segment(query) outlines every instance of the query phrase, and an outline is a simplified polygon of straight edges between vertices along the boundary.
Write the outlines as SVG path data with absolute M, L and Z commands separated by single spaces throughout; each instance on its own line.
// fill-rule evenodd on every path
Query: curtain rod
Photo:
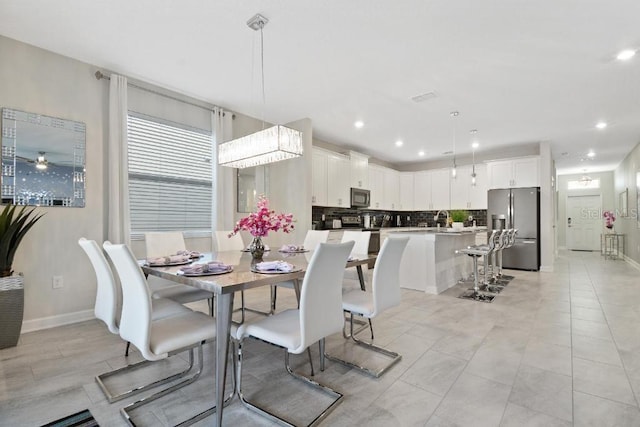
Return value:
M 158 91 L 137 85 L 133 83 L 127 82 L 127 85 L 144 91 L 148 92 L 170 99 L 190 105 L 205 109 L 208 108 L 201 105 L 178 98 Z M 99 70 L 94 73 L 97 80 L 105 79 L 106 80 L 110 80 L 110 76 L 104 74 Z M 235 114 L 233 114 L 231 119 L 235 119 Z M 223 117 L 224 115 L 227 113 L 223 113 Z

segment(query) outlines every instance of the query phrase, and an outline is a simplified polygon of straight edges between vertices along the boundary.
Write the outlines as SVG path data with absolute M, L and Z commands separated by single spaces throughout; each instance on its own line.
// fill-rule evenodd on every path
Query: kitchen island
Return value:
M 457 255 L 454 251 L 476 244 L 476 233 L 486 233 L 485 229 L 465 228 L 460 231 L 450 231 L 453 229 L 439 229 L 412 228 L 408 229 L 389 230 L 388 235 L 396 235 L 409 236 L 409 241 L 403 255 L 400 267 L 400 287 L 422 291 L 432 294 L 438 294 L 452 287 L 461 279 L 469 277 L 473 270 L 472 260 L 468 255 Z

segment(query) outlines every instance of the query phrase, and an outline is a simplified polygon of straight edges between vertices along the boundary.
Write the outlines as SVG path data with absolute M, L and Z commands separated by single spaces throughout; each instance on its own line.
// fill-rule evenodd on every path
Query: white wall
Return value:
M 104 240 L 106 211 L 105 196 L 105 147 L 108 97 L 107 86 L 94 78 L 95 67 L 0 36 L 0 106 L 82 122 L 86 123 L 86 208 L 69 208 L 53 207 L 36 209 L 46 214 L 26 236 L 16 255 L 14 266 L 15 272 L 23 272 L 25 277 L 25 308 L 24 319 L 28 321 L 34 319 L 91 309 L 95 295 L 95 278 L 86 257 L 76 242 L 82 236 L 100 241 Z M 62 289 L 53 290 L 51 284 L 53 274 L 63 276 L 64 284 Z M 24 329 L 30 329 L 27 321 Z
M 638 195 L 640 192 L 640 182 L 637 182 L 637 173 L 640 172 L 640 144 L 638 144 L 627 156 L 614 172 L 614 188 L 612 196 L 614 199 L 614 207 L 619 210 L 619 194 L 627 188 L 628 192 L 627 204 L 629 216 L 624 218 L 619 215 L 615 223 L 615 228 L 617 233 L 625 234 L 626 241 L 625 248 L 625 255 L 638 266 L 640 266 L 640 222 L 638 222 Z

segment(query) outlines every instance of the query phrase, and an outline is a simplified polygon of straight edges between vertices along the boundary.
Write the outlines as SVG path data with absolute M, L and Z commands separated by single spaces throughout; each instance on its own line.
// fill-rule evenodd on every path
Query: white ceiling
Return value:
M 270 20 L 264 30 L 266 103 L 265 120 L 282 124 L 306 117 L 313 119 L 314 137 L 356 149 L 392 163 L 400 164 L 436 159 L 453 149 L 453 120 L 448 113 L 458 110 L 456 154 L 471 153 L 469 129 L 478 129 L 479 150 L 499 150 L 513 145 L 549 141 L 559 173 L 612 170 L 640 140 L 640 55 L 625 63 L 614 59 L 618 51 L 627 48 L 640 49 L 640 0 L 402 0 L 278 0 L 266 1 L 180 0 L 0 0 L 0 34 L 259 118 L 263 115 L 259 82 L 259 34 L 246 26 L 246 21 L 259 11 Z M 423 103 L 412 102 L 411 97 L 433 91 L 438 96 Z M 601 119 L 610 125 L 602 132 L 593 127 Z M 592 148 L 596 159 L 581 161 Z M 356 119 L 366 122 L 362 129 L 354 129 Z M 393 145 L 398 138 L 405 142 L 400 149 Z M 427 151 L 424 159 L 417 156 L 419 150 Z

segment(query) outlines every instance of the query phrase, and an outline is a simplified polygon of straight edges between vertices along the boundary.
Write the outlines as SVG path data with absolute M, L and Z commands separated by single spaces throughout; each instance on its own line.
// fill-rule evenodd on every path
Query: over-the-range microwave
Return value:
M 351 208 L 365 208 L 370 206 L 370 191 L 365 189 L 351 188 Z

